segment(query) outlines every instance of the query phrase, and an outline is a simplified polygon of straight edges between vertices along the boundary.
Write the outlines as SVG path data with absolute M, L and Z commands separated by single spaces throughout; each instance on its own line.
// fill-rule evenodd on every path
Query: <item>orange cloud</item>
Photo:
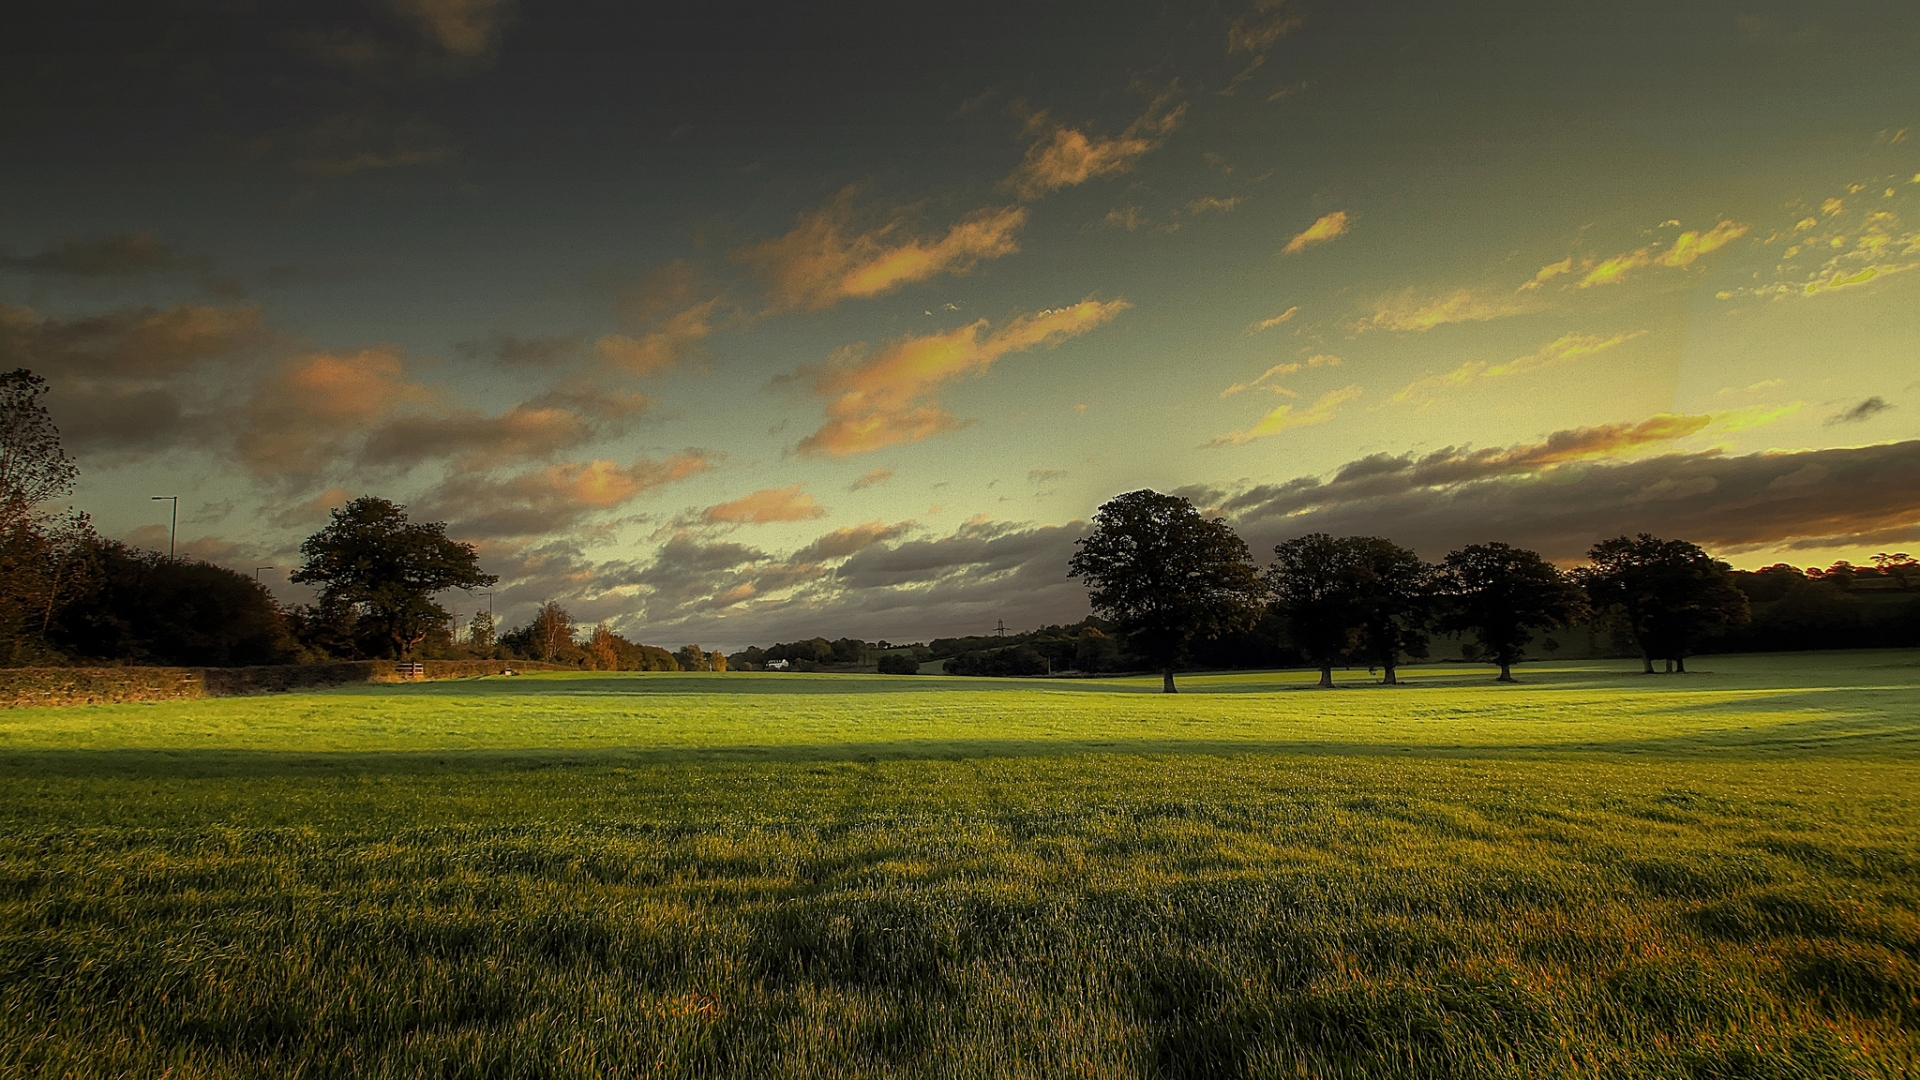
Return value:
M 1245 431 L 1230 433 L 1211 440 L 1206 446 L 1239 445 L 1296 428 L 1323 423 L 1333 418 L 1339 406 L 1360 396 L 1363 390 L 1355 384 L 1324 394 L 1305 410 L 1296 411 L 1291 404 L 1281 406 L 1266 414 L 1256 425 Z
M 1026 129 L 1031 133 L 1052 130 L 1030 145 L 1022 163 L 1000 186 L 1001 190 L 1012 190 L 1020 199 L 1030 201 L 1058 189 L 1077 185 L 1101 176 L 1130 170 L 1179 126 L 1187 106 L 1184 102 L 1168 108 L 1168 97 L 1157 99 L 1117 137 L 1105 138 L 1050 121 L 1045 111 L 1030 117 Z
M 242 427 L 234 445 L 240 460 L 254 474 L 307 475 L 341 452 L 345 439 L 401 406 L 431 398 L 429 389 L 407 380 L 400 355 L 388 347 L 349 353 L 314 353 L 288 360 L 279 374 L 261 385 L 241 411 Z
M 855 230 L 851 188 L 831 205 L 801 217 L 794 231 L 739 252 L 738 257 L 756 269 L 767 281 L 775 309 L 823 310 L 843 300 L 878 296 L 941 274 L 965 274 L 981 261 L 1018 252 L 1017 235 L 1027 221 L 1027 210 L 1018 206 L 983 209 L 965 217 L 937 237 L 909 236 L 901 216 L 864 231 Z
M 887 526 L 878 520 L 857 525 L 835 529 L 819 537 L 791 557 L 790 563 L 803 565 L 848 557 L 877 544 L 897 539 L 913 528 L 912 521 Z
M 520 403 L 497 417 L 462 409 L 442 416 L 408 416 L 394 419 L 370 435 L 363 456 L 371 464 L 412 466 L 428 460 L 459 457 L 463 468 L 483 468 L 509 460 L 544 457 L 586 441 L 596 434 L 596 428 L 571 410 L 551 405 Z
M 1350 217 L 1345 211 L 1336 211 L 1321 217 L 1305 230 L 1293 237 L 1283 250 L 1287 253 L 1297 253 L 1309 247 L 1329 242 L 1349 231 Z
M 596 341 L 596 352 L 608 363 L 640 376 L 653 376 L 672 369 L 696 346 L 713 333 L 712 318 L 718 298 L 698 302 L 662 319 L 650 330 L 637 337 L 617 333 L 603 336 Z
M 812 495 L 802 491 L 802 485 L 795 484 L 784 488 L 764 489 L 735 500 L 709 507 L 703 512 L 701 520 L 708 524 L 757 524 L 806 520 L 825 516 L 827 510 L 817 504 Z
M 804 369 L 793 377 L 812 381 L 815 394 L 832 399 L 826 407 L 827 423 L 798 444 L 800 454 L 842 456 L 870 451 L 891 445 L 920 441 L 961 426 L 961 422 L 929 398 L 940 385 L 966 375 L 979 374 L 1003 355 L 1058 343 L 1085 333 L 1130 307 L 1124 300 L 1101 302 L 1090 299 L 1073 306 L 1021 316 L 992 332 L 986 319 L 942 333 L 901 339 L 870 355 L 849 350 L 823 370 Z
M 426 500 L 429 516 L 457 518 L 460 530 L 471 535 L 499 537 L 533 536 L 565 529 L 590 513 L 612 509 L 655 489 L 717 468 L 714 453 L 689 447 L 660 460 L 640 458 L 627 465 L 604 459 L 558 464 L 499 479 L 481 474 L 461 474 L 438 487 Z

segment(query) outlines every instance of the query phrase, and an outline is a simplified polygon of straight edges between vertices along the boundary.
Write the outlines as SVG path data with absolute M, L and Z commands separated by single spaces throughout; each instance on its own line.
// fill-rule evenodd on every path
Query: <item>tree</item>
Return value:
M 1535 629 L 1554 629 L 1568 625 L 1585 611 L 1585 595 L 1578 585 L 1533 551 L 1515 548 L 1501 542 L 1467 546 L 1449 553 L 1443 561 L 1440 591 L 1445 605 L 1438 625 L 1447 632 L 1473 634 L 1487 660 L 1500 666 L 1499 682 L 1512 682 L 1511 665 L 1521 661 Z
M 1115 497 L 1096 512 L 1093 531 L 1076 542 L 1079 549 L 1069 563 L 1069 576 L 1085 580 L 1094 612 L 1113 621 L 1127 636 L 1132 647 L 1162 670 L 1164 693 L 1177 692 L 1173 672 L 1198 634 L 1226 632 L 1251 625 L 1257 616 L 1264 591 L 1246 545 L 1221 519 L 1205 520 L 1186 499 L 1142 489 Z
M 499 577 L 480 571 L 474 546 L 448 539 L 445 523 L 413 523 L 400 505 L 368 495 L 332 512 L 330 525 L 309 537 L 300 547 L 305 563 L 289 577 L 292 582 L 319 584 L 322 603 L 346 602 L 379 626 L 397 654 L 405 658 L 429 632 L 450 620 L 449 614 L 431 600 L 440 590 L 484 588 L 497 583 Z
M 61 447 L 59 433 L 40 399 L 48 390 L 44 379 L 23 368 L 0 375 L 0 663 L 33 662 L 46 650 L 45 637 L 58 611 L 83 591 L 89 566 L 85 557 L 96 541 L 85 514 L 50 510 L 46 504 L 70 495 L 77 477 L 77 468 Z
M 491 612 L 486 610 L 479 610 L 470 620 L 468 630 L 468 645 L 471 650 L 480 653 L 486 653 L 492 650 L 496 642 L 496 630 Z
M 48 391 L 45 380 L 22 367 L 0 375 L 0 524 L 7 526 L 33 516 L 42 504 L 70 495 L 77 479 L 77 467 L 61 446 L 59 434 L 40 398 Z
M 687 644 L 673 654 L 680 670 L 690 672 L 711 670 L 711 663 L 706 652 L 698 644 Z
M 919 673 L 920 663 L 911 653 L 898 653 L 890 652 L 879 656 L 877 663 L 878 670 L 880 674 L 914 675 Z
M 1310 663 L 1320 668 L 1320 688 L 1333 688 L 1332 669 L 1355 649 L 1361 622 L 1351 544 L 1327 534 L 1315 533 L 1287 541 L 1274 548 L 1275 559 L 1266 572 L 1266 583 L 1281 613 L 1289 640 Z
M 205 562 L 176 559 L 111 541 L 97 541 L 87 557 L 91 570 L 88 588 L 54 619 L 48 637 L 72 656 L 168 665 L 227 666 L 285 663 L 296 658 L 297 647 L 287 621 L 267 590 L 250 576 Z
M 1348 571 L 1352 576 L 1362 648 L 1370 660 L 1382 667 L 1384 685 L 1397 685 L 1397 665 L 1402 652 L 1414 658 L 1427 656 L 1426 626 L 1431 614 L 1434 589 L 1434 569 L 1411 551 L 1380 537 L 1348 537 L 1341 540 L 1348 548 Z
M 1654 659 L 1668 660 L 1671 670 L 1685 673 L 1684 661 L 1709 629 L 1747 622 L 1751 615 L 1746 596 L 1735 586 L 1729 567 L 1690 542 L 1663 540 L 1642 532 L 1633 538 L 1622 536 L 1597 543 L 1588 553 L 1592 565 L 1575 572 L 1595 610 L 1607 615 L 1642 654 L 1645 673 L 1652 674 Z

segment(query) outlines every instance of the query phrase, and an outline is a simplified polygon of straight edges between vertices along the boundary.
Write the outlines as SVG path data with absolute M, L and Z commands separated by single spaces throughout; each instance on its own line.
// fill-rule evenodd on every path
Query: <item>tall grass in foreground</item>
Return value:
M 8 758 L 0 781 L 0 1075 L 96 1077 L 1119 1076 L 1895 1077 L 1920 1071 L 1920 798 L 1910 761 L 1433 758 L 1381 753 L 1075 754 L 940 760 L 637 763 L 587 755 L 544 768 L 433 753 L 328 763 L 262 756 L 203 759 L 168 751 L 96 760 L 77 753 Z

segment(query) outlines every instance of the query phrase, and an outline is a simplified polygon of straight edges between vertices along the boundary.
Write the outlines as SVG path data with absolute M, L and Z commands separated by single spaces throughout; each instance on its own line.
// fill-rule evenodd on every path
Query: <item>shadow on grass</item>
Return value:
M 1741 731 L 1557 743 L 1407 743 L 1328 740 L 1125 739 L 1033 739 L 901 740 L 811 744 L 749 744 L 707 747 L 500 748 L 397 751 L 274 751 L 235 749 L 55 749 L 0 752 L 0 777 L 202 778 L 347 775 L 394 776 L 614 768 L 679 763 L 792 763 L 1059 758 L 1093 755 L 1161 755 L 1539 760 L 1643 759 L 1775 761 L 1824 757 L 1886 761 L 1920 759 L 1920 732 L 1912 723 L 1890 728 L 1840 716 L 1781 725 L 1761 734 Z

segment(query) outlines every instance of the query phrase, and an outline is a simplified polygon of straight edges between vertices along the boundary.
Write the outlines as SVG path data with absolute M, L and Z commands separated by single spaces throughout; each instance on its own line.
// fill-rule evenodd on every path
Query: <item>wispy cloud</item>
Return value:
M 920 441 L 963 425 L 932 397 L 941 385 L 961 377 L 980 374 L 1002 356 L 1040 346 L 1051 346 L 1085 333 L 1119 314 L 1129 306 L 1124 300 L 1102 302 L 1089 299 L 1071 306 L 1020 316 L 993 330 L 985 319 L 949 331 L 900 339 L 871 354 L 857 347 L 844 352 L 823 368 L 804 368 L 785 379 L 810 384 L 815 394 L 829 399 L 826 423 L 798 444 L 800 454 L 842 456 L 876 450 L 886 446 Z
M 494 42 L 505 17 L 512 9 L 512 0 L 396 0 L 395 6 L 415 19 L 428 38 L 449 52 L 464 57 L 474 57 L 485 53 Z
M 1685 268 L 1702 256 L 1713 252 L 1750 232 L 1750 225 L 1724 220 L 1705 232 L 1694 230 L 1683 231 L 1663 250 L 1657 245 L 1646 246 L 1583 266 L 1585 272 L 1576 286 L 1581 289 L 1622 282 L 1636 270 L 1655 265 L 1671 268 Z M 1524 288 L 1534 287 L 1549 278 L 1572 268 L 1571 259 L 1544 268 Z
M 1027 202 L 1059 189 L 1078 185 L 1096 178 L 1130 170 L 1179 126 L 1187 107 L 1184 102 L 1175 103 L 1169 93 L 1156 100 L 1117 137 L 1100 136 L 1053 121 L 1044 110 L 1028 119 L 1027 132 L 1038 137 L 1029 147 L 1021 165 L 999 186 Z
M 1196 215 L 1210 211 L 1225 213 L 1233 211 L 1242 199 L 1238 196 L 1224 198 L 1211 196 L 1205 196 L 1188 203 L 1186 208 L 1190 214 Z
M 1446 373 L 1417 380 L 1389 397 L 1391 403 L 1406 403 L 1427 400 L 1446 390 L 1460 388 L 1479 381 L 1533 372 L 1590 357 L 1646 335 L 1648 330 L 1608 335 L 1569 333 L 1531 353 L 1500 364 L 1489 364 L 1483 361 L 1469 361 Z
M 0 266 L 37 274 L 88 278 L 135 277 L 167 272 L 179 266 L 180 257 L 170 246 L 149 232 L 116 235 L 93 241 L 66 238 L 33 255 L 17 257 L 0 254 Z
M 1300 309 L 1298 305 L 1290 307 L 1279 315 L 1251 323 L 1247 329 L 1248 334 L 1264 331 L 1283 324 L 1293 319 Z
M 1376 330 L 1422 332 L 1447 324 L 1496 320 L 1530 312 L 1533 306 L 1515 297 L 1490 294 L 1471 289 L 1461 289 L 1440 295 L 1409 292 L 1377 301 L 1373 313 L 1358 320 L 1352 328 L 1357 332 Z
M 1349 231 L 1351 217 L 1344 211 L 1335 211 L 1321 217 L 1306 229 L 1292 238 L 1283 250 L 1287 253 L 1297 253 L 1311 247 L 1329 242 Z
M 1209 442 L 1206 446 L 1236 446 L 1301 427 L 1316 425 L 1332 419 L 1341 405 L 1360 396 L 1363 390 L 1356 384 L 1323 395 L 1305 410 L 1297 410 L 1290 404 L 1280 406 L 1267 414 L 1252 428 L 1217 437 Z
M 1325 354 L 1315 354 L 1305 361 L 1283 363 L 1270 368 L 1254 379 L 1247 382 L 1234 384 L 1221 392 L 1219 396 L 1224 398 L 1268 384 L 1270 380 L 1292 374 L 1308 368 L 1339 366 L 1343 362 L 1339 357 Z M 1293 392 L 1277 385 L 1272 385 L 1267 388 L 1290 397 L 1298 396 Z
M 738 256 L 765 279 L 774 310 L 822 310 L 848 299 L 875 297 L 944 274 L 965 274 L 980 262 L 1018 252 L 1017 236 L 1027 220 L 1027 211 L 1018 205 L 983 209 L 966 216 L 939 235 L 917 236 L 910 233 L 904 211 L 891 213 L 877 223 L 862 227 L 852 188 L 846 190 L 829 206 L 802 216 L 792 232 L 738 252 Z
M 1864 422 L 1895 407 L 1876 394 L 1867 398 L 1857 404 L 1830 417 L 1825 422 L 1827 426 Z
M 882 467 L 876 467 L 855 480 L 849 487 L 848 491 L 857 491 L 872 487 L 890 480 L 895 475 L 894 470 Z

